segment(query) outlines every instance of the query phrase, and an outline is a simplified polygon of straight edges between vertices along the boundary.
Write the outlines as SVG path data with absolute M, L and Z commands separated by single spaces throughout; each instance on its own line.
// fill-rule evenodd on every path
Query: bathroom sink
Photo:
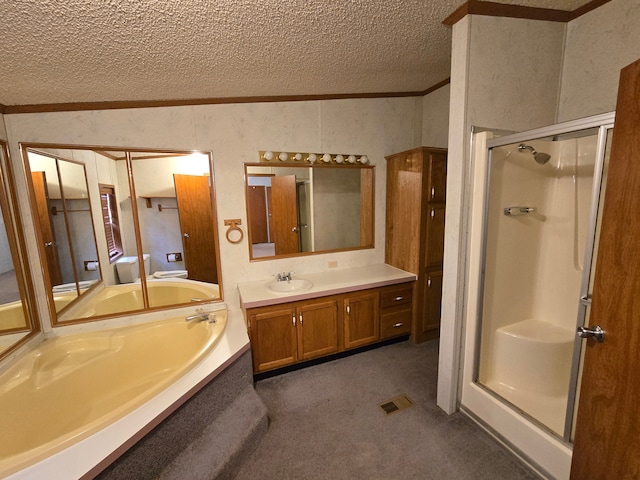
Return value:
M 298 278 L 293 278 L 295 279 L 280 281 L 273 281 L 267 284 L 267 287 L 271 292 L 276 293 L 286 294 L 291 293 L 296 293 L 308 290 L 313 286 L 312 282 L 306 279 Z

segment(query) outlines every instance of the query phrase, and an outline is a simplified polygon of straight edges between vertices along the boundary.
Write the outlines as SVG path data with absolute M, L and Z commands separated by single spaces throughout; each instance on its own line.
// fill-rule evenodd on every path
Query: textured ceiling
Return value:
M 15 105 L 78 102 L 194 99 L 221 97 L 340 94 L 421 91 L 447 78 L 450 70 L 451 28 L 440 23 L 465 0 L 157 0 L 0 0 L 0 105 Z M 504 0 L 500 3 L 569 10 L 589 2 L 585 0 Z

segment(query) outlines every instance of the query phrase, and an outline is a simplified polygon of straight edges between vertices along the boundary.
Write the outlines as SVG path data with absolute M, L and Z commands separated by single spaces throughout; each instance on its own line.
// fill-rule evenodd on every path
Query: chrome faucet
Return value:
M 195 314 L 187 317 L 184 319 L 188 322 L 193 321 L 200 322 L 207 321 L 210 323 L 216 323 L 217 321 L 215 312 L 205 312 L 201 309 L 197 309 Z
M 276 278 L 278 282 L 285 281 L 291 281 L 293 276 L 294 272 L 281 272 L 283 273 L 278 273 L 274 275 Z

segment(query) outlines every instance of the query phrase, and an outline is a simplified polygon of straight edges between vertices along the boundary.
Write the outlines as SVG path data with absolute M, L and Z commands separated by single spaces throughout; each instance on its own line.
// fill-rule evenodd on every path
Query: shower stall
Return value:
M 494 433 L 535 468 L 555 478 L 568 478 L 582 356 L 582 339 L 575 334 L 578 328 L 587 325 L 599 229 L 599 214 L 603 201 L 608 156 L 613 124 L 613 113 L 498 137 L 487 131 L 473 135 L 467 271 L 465 353 L 461 408 Z

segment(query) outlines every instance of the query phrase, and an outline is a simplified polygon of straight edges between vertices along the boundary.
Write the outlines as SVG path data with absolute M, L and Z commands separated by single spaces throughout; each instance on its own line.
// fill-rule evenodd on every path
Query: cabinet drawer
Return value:
M 411 286 L 390 290 L 382 291 L 380 298 L 380 304 L 381 308 L 385 308 L 392 307 L 397 305 L 410 304 L 412 300 L 412 294 L 413 288 Z
M 411 307 L 406 309 L 395 309 L 390 312 L 382 312 L 380 319 L 380 338 L 387 338 L 410 333 L 411 328 L 412 314 Z

